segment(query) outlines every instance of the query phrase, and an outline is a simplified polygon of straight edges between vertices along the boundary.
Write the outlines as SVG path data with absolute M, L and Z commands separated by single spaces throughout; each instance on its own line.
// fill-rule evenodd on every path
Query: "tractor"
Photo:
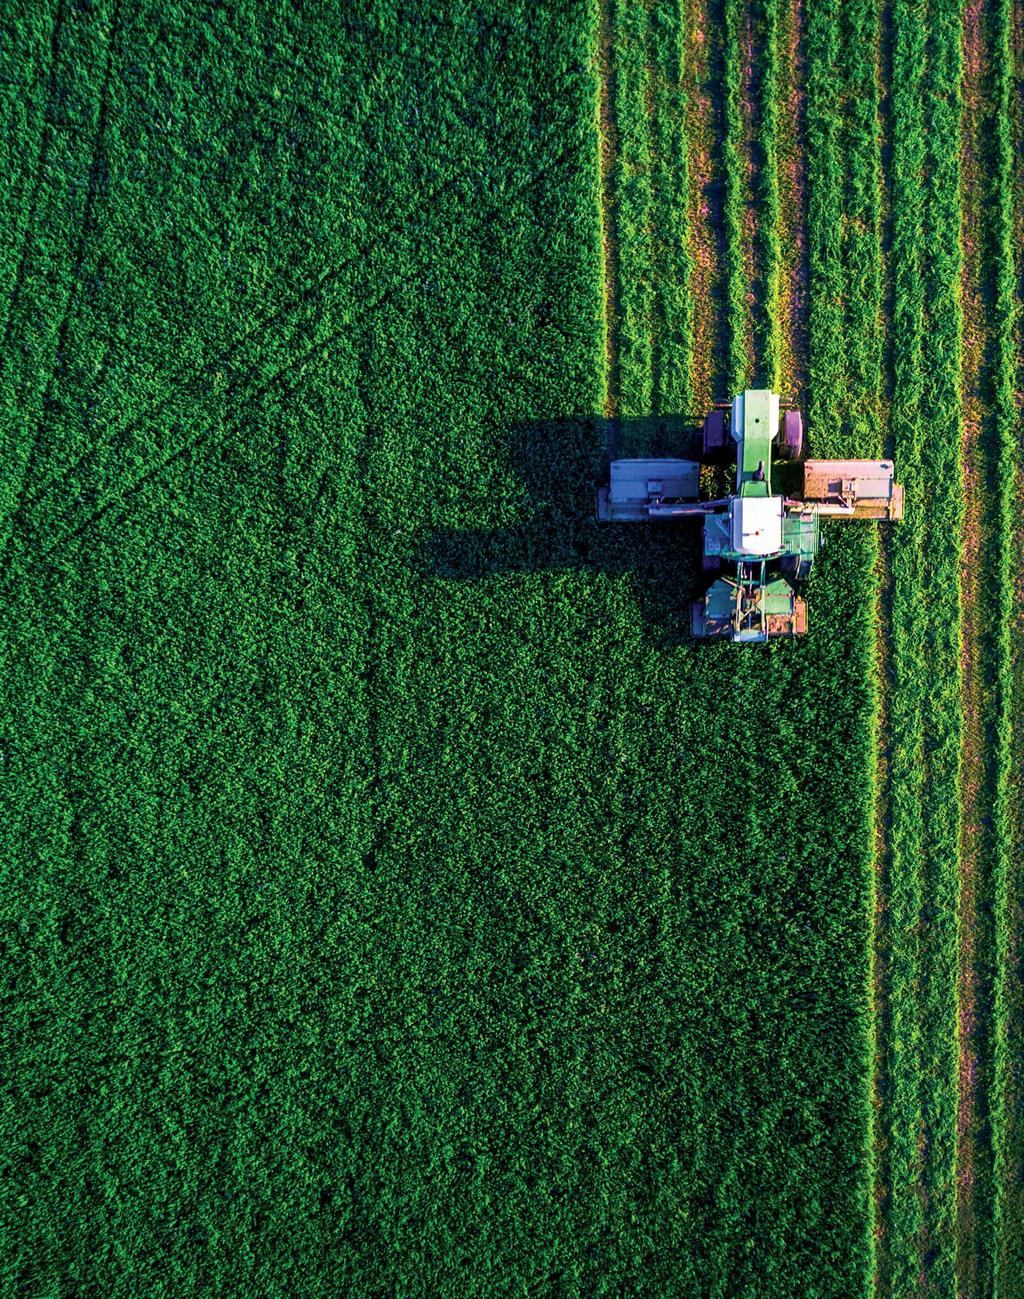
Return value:
M 703 520 L 702 567 L 707 575 L 718 575 L 701 599 L 691 605 L 692 636 L 752 643 L 804 634 L 807 627 L 806 602 L 791 585 L 806 580 L 821 542 L 821 519 L 900 520 L 903 516 L 903 488 L 895 482 L 891 460 L 803 460 L 802 489 L 797 497 L 773 491 L 773 460 L 802 461 L 803 429 L 801 413 L 768 389 L 749 389 L 713 407 L 703 422 L 703 462 L 710 464 L 736 463 L 734 491 L 717 499 L 700 500 L 701 462 L 677 459 L 624 459 L 611 461 L 609 482 L 599 490 L 597 514 L 601 522 L 659 522 L 698 517 Z

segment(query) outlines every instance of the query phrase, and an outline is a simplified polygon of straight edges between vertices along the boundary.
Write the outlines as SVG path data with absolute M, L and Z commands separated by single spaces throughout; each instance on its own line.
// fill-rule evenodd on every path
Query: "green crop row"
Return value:
M 645 7 L 622 0 L 614 0 L 612 29 L 614 52 L 614 109 L 618 148 L 614 171 L 616 228 L 619 268 L 618 290 L 621 307 L 619 338 L 622 414 L 630 416 L 647 415 L 652 409 L 653 382 L 651 333 L 655 299 L 652 259 L 652 169 L 649 58 L 649 17 Z
M 685 127 L 686 105 L 683 74 L 685 32 L 679 2 L 660 0 L 650 8 L 652 147 L 651 199 L 655 257 L 653 367 L 652 410 L 666 414 L 692 413 L 694 400 L 688 360 L 694 347 L 693 259 L 687 213 L 690 187 L 689 153 Z
M 749 381 L 752 359 L 747 354 L 747 288 L 743 255 L 744 226 L 743 222 L 746 188 L 746 163 L 743 153 L 743 121 L 742 100 L 744 75 L 742 32 L 744 17 L 744 0 L 723 0 L 722 70 L 723 136 L 721 148 L 723 196 L 722 218 L 724 241 L 724 308 L 726 324 L 727 352 L 725 363 L 725 378 L 729 394 L 738 391 Z
M 923 695 L 926 680 L 922 553 L 926 525 L 924 452 L 925 434 L 922 424 L 924 305 L 923 275 L 926 250 L 922 178 L 924 165 L 923 94 L 925 31 L 914 0 L 898 0 L 893 9 L 893 66 L 891 86 L 892 176 L 891 274 L 893 286 L 891 418 L 894 456 L 905 490 L 905 518 L 892 540 L 892 628 L 890 678 L 889 930 L 891 937 L 888 993 L 892 1012 L 887 1067 L 891 1087 L 886 1116 L 889 1183 L 887 1233 L 891 1294 L 912 1293 L 918 1282 L 923 1221 L 920 1195 L 921 1093 L 921 1033 L 918 1001 L 922 894 Z
M 844 352 L 843 329 L 843 287 L 841 252 L 843 173 L 840 146 L 841 119 L 839 112 L 839 3 L 808 5 L 806 16 L 806 157 L 808 196 L 807 227 L 809 275 L 808 329 L 810 338 L 808 413 L 814 452 L 821 455 L 838 455 L 842 446 Z
M 756 72 L 759 88 L 757 144 L 759 161 L 757 178 L 758 234 L 757 256 L 759 285 L 755 342 L 760 354 L 755 357 L 754 371 L 763 383 L 777 391 L 781 383 L 782 337 L 786 324 L 781 315 L 782 262 L 779 134 L 781 69 L 779 48 L 782 6 L 780 0 L 759 0 L 755 7 Z
M 926 609 L 926 670 L 923 724 L 926 777 L 921 810 L 925 826 L 920 992 L 923 1092 L 925 1227 L 929 1289 L 936 1294 L 948 1294 L 955 1284 L 956 1167 L 958 1107 L 958 969 L 961 800 L 950 795 L 958 787 L 963 729 L 961 679 L 949 666 L 959 661 L 961 641 L 960 574 L 963 517 L 961 351 L 960 147 L 963 19 L 961 5 L 953 0 L 935 0 L 930 14 L 926 100 L 929 115 L 925 156 L 925 327 L 921 413 L 926 439 L 922 450 L 927 518 L 923 556 L 925 582 L 919 593 Z
M 894 10 L 892 208 L 894 454 L 906 489 L 907 518 L 894 539 L 890 789 L 891 849 L 889 998 L 891 1006 L 889 1145 L 890 1204 L 888 1240 L 893 1294 L 915 1286 L 927 1250 L 929 1287 L 942 1294 L 953 1284 L 957 1094 L 956 1000 L 959 804 L 949 793 L 957 787 L 961 736 L 959 676 L 948 667 L 958 661 L 960 620 L 958 589 L 962 503 L 960 471 L 960 274 L 959 227 L 960 17 L 957 5 L 937 5 L 926 35 L 914 8 L 900 5 Z M 924 130 L 925 104 L 931 125 Z
M 808 198 L 807 226 L 809 285 L 808 354 L 809 431 L 812 455 L 859 456 L 870 454 L 878 443 L 877 423 L 871 428 L 871 413 L 877 409 L 879 378 L 876 317 L 880 307 L 880 279 L 866 274 L 859 243 L 850 240 L 850 229 L 858 228 L 866 245 L 879 239 L 877 184 L 873 190 L 869 179 L 878 172 L 878 147 L 875 133 L 856 129 L 840 109 L 852 88 L 870 97 L 864 80 L 866 69 L 848 43 L 851 28 L 862 27 L 861 35 L 870 50 L 869 18 L 863 7 L 851 2 L 808 7 L 806 14 L 806 159 Z M 869 1085 L 873 1044 L 869 951 L 873 888 L 873 842 L 876 688 L 872 682 L 876 648 L 872 610 L 878 593 L 875 573 L 878 539 L 873 529 L 827 531 L 828 550 L 840 551 L 855 577 L 856 605 L 848 611 L 850 646 L 868 689 L 868 709 L 857 757 L 863 765 L 864 801 L 857 806 L 857 833 L 848 868 L 860 892 L 856 931 L 862 946 L 848 957 L 847 971 L 863 1003 L 860 1034 L 851 1046 L 849 1067 L 861 1088 L 857 1150 L 859 1220 L 857 1293 L 869 1293 L 873 1275 L 872 1134 Z M 858 295 L 862 300 L 856 312 L 849 305 Z
M 994 689 L 992 832 L 994 858 L 992 865 L 996 983 L 992 1011 L 992 1094 L 990 1100 L 993 1160 L 994 1203 L 992 1213 L 994 1292 L 1007 1298 L 1024 1293 L 1024 1233 L 1021 1192 L 1024 1175 L 1024 1129 L 1015 1110 L 1020 1091 L 1016 1082 L 1012 1035 L 1022 1016 L 1021 1000 L 1012 971 L 1012 951 L 1015 908 L 1013 797 L 1014 757 L 1012 632 L 1014 601 L 1018 420 L 1016 393 L 1018 307 L 1014 239 L 1014 117 L 1011 109 L 1014 73 L 1011 33 L 1012 14 L 1009 0 L 995 0 L 992 45 L 994 135 L 991 218 L 994 227 L 992 332 L 993 338 L 991 414 L 998 495 L 994 512 L 992 571 L 988 588 L 992 605 Z
M 879 91 L 876 63 L 880 34 L 880 17 L 874 0 L 846 0 L 842 8 L 840 32 L 841 62 L 847 91 L 840 145 L 846 179 L 847 194 L 841 253 L 846 279 L 844 331 L 848 402 L 843 418 L 850 445 L 859 456 L 878 455 L 882 449 L 880 411 L 883 341 L 882 301 L 881 158 L 879 143 Z

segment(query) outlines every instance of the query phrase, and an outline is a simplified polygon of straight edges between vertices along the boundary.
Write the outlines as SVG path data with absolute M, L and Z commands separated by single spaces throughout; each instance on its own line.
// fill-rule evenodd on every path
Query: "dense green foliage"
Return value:
M 0 459 L 0 762 L 6 779 L 3 926 L 2 1292 L 19 1295 L 438 1296 L 850 1297 L 951 1292 L 955 1277 L 960 562 L 960 4 L 893 0 L 890 27 L 872 0 L 808 0 L 801 13 L 806 120 L 783 111 L 792 0 L 668 3 L 290 6 L 47 2 L 14 13 L 3 35 L 3 455 Z M 599 528 L 592 499 L 609 454 L 676 454 L 693 443 L 694 383 L 787 380 L 783 223 L 807 224 L 804 410 L 812 455 L 895 454 L 908 512 L 892 536 L 889 680 L 876 681 L 878 532 L 832 526 L 808 590 L 810 636 L 759 651 L 691 642 L 688 607 L 701 584 L 695 528 Z M 1024 1016 L 1018 980 L 1011 640 L 1018 321 L 1012 176 L 1015 147 L 1009 0 L 992 5 L 991 436 L 996 540 L 985 590 L 992 628 L 993 979 L 991 1272 L 1003 1295 L 1020 1292 L 1023 1131 L 1013 1040 Z M 888 710 L 885 1097 L 872 1118 L 875 726 L 881 683 Z M 806 211 L 782 212 L 782 152 L 805 148 Z M 613 120 L 608 249 L 601 247 L 600 106 Z M 695 194 L 695 96 L 709 100 L 706 190 Z M 715 298 L 709 335 L 698 340 L 697 255 Z M 602 419 L 610 396 L 603 310 L 608 296 L 619 421 Z M 871 1181 L 888 1179 L 876 1224 Z M 602 98 L 601 28 L 611 44 Z

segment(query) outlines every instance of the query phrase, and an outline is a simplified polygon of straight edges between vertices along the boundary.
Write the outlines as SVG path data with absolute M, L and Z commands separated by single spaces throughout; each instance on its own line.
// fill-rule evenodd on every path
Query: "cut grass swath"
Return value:
M 1020 1195 L 1024 1179 L 1024 1131 L 1016 1107 L 1021 1085 L 1015 1080 L 1012 1035 L 1023 1019 L 1021 995 L 1013 973 L 1013 950 L 1020 942 L 1011 931 L 1021 903 L 1012 894 L 1021 877 L 1014 868 L 1015 830 L 1012 810 L 1015 742 L 1013 727 L 1014 658 L 1013 647 L 1015 540 L 1018 531 L 1019 423 L 1016 394 L 1019 313 L 1014 246 L 1014 200 L 1020 196 L 1014 177 L 1014 117 L 1011 105 L 1014 71 L 1011 0 L 994 0 L 992 62 L 995 127 L 992 212 L 994 232 L 992 251 L 994 286 L 991 415 L 996 453 L 995 555 L 991 594 L 995 632 L 993 654 L 995 675 L 992 836 L 994 845 L 993 878 L 996 977 L 992 1029 L 992 1094 L 990 1101 L 993 1152 L 992 1265 L 997 1293 L 1007 1299 L 1024 1293 L 1024 1204 Z
M 918 1003 L 923 834 L 920 812 L 923 790 L 923 708 L 926 671 L 922 557 L 925 523 L 924 430 L 922 426 L 925 232 L 921 177 L 924 165 L 922 98 L 926 35 L 919 6 L 909 0 L 896 0 L 893 6 L 892 129 L 892 267 L 894 312 L 892 327 L 893 392 L 891 408 L 894 454 L 905 487 L 906 515 L 892 539 L 892 637 L 890 709 L 890 930 L 892 938 L 889 972 L 892 1015 L 887 1069 L 892 1086 L 885 1119 L 888 1132 L 889 1204 L 887 1229 L 891 1294 L 911 1294 L 919 1282 L 923 1217 L 920 1195 L 922 1124 L 920 1091 L 921 1035 Z
M 927 435 L 923 448 L 927 518 L 924 540 L 925 584 L 921 590 L 926 616 L 927 671 L 924 702 L 925 782 L 922 810 L 925 826 L 921 969 L 922 1065 L 924 1140 L 925 1239 L 928 1293 L 944 1296 L 955 1286 L 956 1129 L 958 1085 L 957 984 L 960 803 L 949 795 L 959 784 L 962 726 L 960 675 L 948 668 L 960 658 L 961 610 L 958 587 L 963 517 L 963 496 L 960 457 L 962 416 L 961 367 L 960 129 L 962 106 L 962 11 L 959 0 L 935 0 L 931 13 L 926 84 L 928 112 L 925 158 L 925 326 L 921 415 Z

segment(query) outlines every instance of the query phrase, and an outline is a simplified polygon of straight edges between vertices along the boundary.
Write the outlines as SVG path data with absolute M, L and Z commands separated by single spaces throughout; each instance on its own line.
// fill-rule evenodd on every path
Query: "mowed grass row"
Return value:
M 938 1294 L 954 1285 L 958 1063 L 957 997 L 960 800 L 951 796 L 959 781 L 962 737 L 962 695 L 960 678 L 948 669 L 958 658 L 961 641 L 961 613 L 958 588 L 963 517 L 961 352 L 960 139 L 962 104 L 962 10 L 953 0 L 936 0 L 930 24 L 927 85 L 929 124 L 926 134 L 925 301 L 924 375 L 921 412 L 924 431 L 926 533 L 924 545 L 927 685 L 924 698 L 925 788 L 921 811 L 925 822 L 921 981 L 925 1220 L 928 1286 Z
M 805 15 L 807 242 L 809 301 L 807 324 L 807 402 L 809 455 L 868 457 L 879 449 L 878 399 L 881 380 L 878 318 L 881 306 L 881 283 L 878 269 L 880 226 L 877 175 L 879 156 L 877 136 L 868 123 L 874 78 L 869 58 L 874 34 L 870 12 L 854 0 L 808 7 Z M 864 731 L 856 750 L 863 767 L 863 803 L 858 802 L 858 835 L 849 868 L 858 885 L 863 908 L 856 931 L 864 946 L 850 959 L 849 974 L 863 1000 L 862 1036 L 850 1064 L 862 1087 L 863 1125 L 859 1133 L 861 1262 L 857 1293 L 869 1292 L 875 1272 L 875 1236 L 872 1192 L 874 1165 L 870 1085 L 874 1037 L 869 947 L 874 906 L 873 825 L 875 809 L 877 687 L 874 680 L 876 637 L 873 612 L 878 595 L 876 574 L 879 539 L 875 528 L 826 524 L 824 557 L 838 553 L 849 569 L 857 600 L 845 632 L 865 683 Z M 853 95 L 869 101 L 860 118 L 848 108 Z
M 966 270 L 977 295 L 968 347 L 974 347 L 973 388 L 980 410 L 975 469 L 980 517 L 976 532 L 979 555 L 964 559 L 977 567 L 977 649 L 982 685 L 974 719 L 983 741 L 974 740 L 984 814 L 973 864 L 981 905 L 974 929 L 974 974 L 981 1013 L 975 1031 L 972 1119 L 968 1193 L 962 1196 L 958 1251 L 958 1274 L 981 1292 L 1014 1293 L 1021 1240 L 1012 1204 L 1017 1197 L 1012 1096 L 1005 1052 L 1014 1013 L 1006 992 L 1012 987 L 1009 913 L 1014 845 L 1009 799 L 1012 764 L 1013 533 L 1016 489 L 1014 455 L 1014 274 L 1010 14 L 1000 3 L 965 11 L 966 85 L 977 171 L 968 166 L 963 175 L 965 230 L 970 232 Z
M 911 5 L 900 2 L 893 9 L 892 142 L 891 170 L 892 214 L 890 265 L 893 287 L 891 415 L 894 453 L 905 489 L 905 518 L 892 543 L 892 626 L 890 712 L 890 893 L 889 897 L 891 1040 L 887 1045 L 890 1092 L 883 1116 L 888 1138 L 888 1288 L 892 1294 L 910 1293 L 917 1284 L 922 1226 L 919 1155 L 921 1123 L 919 1090 L 921 1060 L 919 1010 L 917 1003 L 921 893 L 923 751 L 922 718 L 925 669 L 921 555 L 925 525 L 923 443 L 920 414 L 924 319 L 922 280 L 925 251 L 921 176 L 924 164 L 922 111 L 923 29 Z
M 619 836 L 613 892 L 632 891 L 621 925 L 650 926 L 652 968 L 666 972 L 648 990 L 647 1058 L 652 1091 L 633 1119 L 636 1130 L 663 1150 L 663 1119 L 676 1115 L 665 1204 L 674 1198 L 691 1243 L 662 1281 L 667 1293 L 790 1293 L 795 1272 L 811 1294 L 857 1293 L 869 1275 L 867 1132 L 867 935 L 872 707 L 866 669 L 871 643 L 868 567 L 856 538 L 839 538 L 824 558 L 814 587 L 815 635 L 801 645 L 773 646 L 765 655 L 737 655 L 724 646 L 693 645 L 686 636 L 689 600 L 697 590 L 697 530 L 624 528 L 597 533 L 588 553 L 614 574 L 615 638 L 630 647 L 617 664 L 620 708 L 614 734 L 622 779 L 622 826 L 632 822 L 631 800 L 642 810 L 628 834 Z M 647 362 L 622 359 L 622 393 L 633 392 L 633 420 L 623 420 L 620 437 L 633 455 L 651 451 L 660 412 L 641 408 Z M 726 299 L 726 333 L 744 339 L 747 284 Z M 714 181 L 742 194 L 746 163 L 737 150 L 731 173 L 717 173 Z M 822 721 L 832 707 L 850 720 L 842 738 Z M 734 45 L 722 49 L 722 65 L 741 68 L 738 21 Z M 692 229 L 691 247 L 703 243 L 705 232 Z
M 958 657 L 960 615 L 957 585 L 962 498 L 960 467 L 959 151 L 961 36 L 960 7 L 937 0 L 923 26 L 917 12 L 898 4 L 894 12 L 892 88 L 892 272 L 894 283 L 892 426 L 895 458 L 906 486 L 907 519 L 894 535 L 890 793 L 891 797 L 890 987 L 891 1005 L 889 1144 L 888 1283 L 893 1294 L 913 1293 L 924 1268 L 928 1292 L 945 1293 L 953 1285 L 957 1084 L 956 986 L 959 807 L 951 792 L 957 788 L 961 733 L 959 677 L 948 668 Z M 925 104 L 933 126 L 924 130 Z
M 1024 1019 L 1024 1002 L 1014 971 L 1021 911 L 1018 827 L 1014 817 L 1015 775 L 1019 783 L 1019 737 L 1015 735 L 1014 698 L 1014 586 L 1017 561 L 1015 539 L 1019 534 L 1019 417 L 1015 381 L 1019 366 L 1020 313 L 1014 216 L 1020 197 L 1019 179 L 1015 181 L 1013 160 L 1021 142 L 1019 101 L 1014 109 L 1015 61 L 1012 8 L 1008 0 L 994 0 L 991 20 L 993 141 L 991 191 L 992 360 L 991 413 L 996 499 L 993 510 L 994 570 L 988 590 L 994 633 L 992 648 L 994 722 L 992 812 L 995 987 L 992 1030 L 992 1094 L 989 1100 L 993 1157 L 994 1202 L 991 1209 L 992 1271 L 995 1292 L 1008 1298 L 1024 1293 L 1024 1127 L 1019 1118 L 1021 1090 L 1017 1077 L 1013 1039 Z
M 780 51 L 784 6 L 781 0 L 758 0 L 753 9 L 755 54 L 753 76 L 757 86 L 756 154 L 759 166 L 755 174 L 755 200 L 758 210 L 755 255 L 759 293 L 754 309 L 755 372 L 759 381 L 778 392 L 782 381 L 783 336 L 789 323 L 782 316 L 783 218 L 781 203 L 782 183 L 780 175 L 780 117 L 791 105 L 782 102 L 784 85 Z
M 651 203 L 654 240 L 653 257 L 658 270 L 654 285 L 653 363 L 652 408 L 676 415 L 691 415 L 695 404 L 690 363 L 695 344 L 694 251 L 689 235 L 688 203 L 692 181 L 686 125 L 687 100 L 683 77 L 687 58 L 685 25 L 675 0 L 658 0 L 650 10 L 650 90 L 652 153 Z

